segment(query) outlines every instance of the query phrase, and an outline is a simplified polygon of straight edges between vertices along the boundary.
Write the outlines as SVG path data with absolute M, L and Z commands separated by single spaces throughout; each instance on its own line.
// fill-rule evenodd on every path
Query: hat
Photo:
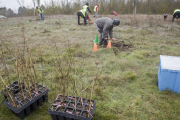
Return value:
M 89 3 L 86 3 L 87 6 L 89 6 Z
M 99 4 L 96 5 L 99 6 Z
M 113 25 L 119 26 L 118 25 L 120 24 L 120 20 L 116 19 L 113 20 Z

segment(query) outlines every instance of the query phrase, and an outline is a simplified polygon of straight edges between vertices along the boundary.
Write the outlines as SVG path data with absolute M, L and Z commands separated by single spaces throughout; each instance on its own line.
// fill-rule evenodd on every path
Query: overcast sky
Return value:
M 0 7 L 6 7 L 7 9 L 10 8 L 15 12 L 17 12 L 19 7 L 20 7 L 20 6 L 17 1 L 18 0 L 0 0 Z M 24 6 L 27 7 L 32 8 L 33 4 L 32 0 L 24 0 Z M 41 4 L 43 4 L 43 1 L 45 0 L 41 0 Z M 49 1 L 51 0 L 47 0 L 45 1 Z M 22 1 L 20 0 L 19 0 L 20 2 Z

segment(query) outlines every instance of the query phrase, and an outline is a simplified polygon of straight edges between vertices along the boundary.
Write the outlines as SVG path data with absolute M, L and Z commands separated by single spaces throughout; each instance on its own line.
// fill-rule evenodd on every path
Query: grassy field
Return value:
M 39 52 L 40 52 L 39 46 L 41 47 L 44 66 L 44 77 L 46 85 L 50 90 L 49 93 L 49 100 L 35 111 L 25 118 L 25 120 L 50 120 L 51 116 L 47 114 L 47 110 L 58 94 L 62 94 L 62 88 L 58 78 L 55 73 L 53 62 L 57 57 L 57 56 L 62 58 L 67 55 L 67 51 L 71 51 L 74 61 L 73 63 L 79 68 L 76 75 L 71 76 L 77 78 L 77 84 L 76 88 L 79 96 L 89 98 L 91 97 L 91 90 L 90 86 L 85 92 L 80 92 L 90 85 L 94 79 L 98 76 L 95 82 L 92 99 L 96 101 L 97 103 L 92 120 L 144 120 L 148 119 L 159 120 L 176 120 L 180 119 L 180 105 L 179 103 L 180 95 L 169 91 L 158 91 L 158 79 L 157 79 L 159 59 L 159 55 L 180 56 L 179 42 L 180 40 L 180 22 L 176 21 L 172 24 L 171 20 L 172 16 L 169 15 L 167 21 L 164 21 L 162 15 L 137 15 L 135 20 L 132 15 L 120 15 L 116 17 L 115 16 L 107 15 L 107 17 L 120 19 L 121 23 L 120 26 L 114 28 L 114 37 L 121 40 L 124 40 L 125 44 L 122 48 L 114 46 L 110 49 L 98 45 L 98 51 L 92 52 L 93 48 L 95 36 L 99 34 L 94 25 L 89 23 L 87 26 L 82 25 L 80 26 L 77 25 L 77 15 L 58 15 L 54 16 L 45 16 L 45 21 L 35 21 L 34 17 L 10 18 L 4 20 L 0 20 L 0 41 L 5 60 L 10 70 L 10 75 L 11 81 L 15 81 L 17 78 L 14 66 L 13 65 L 13 55 L 17 45 L 21 52 L 23 52 L 24 39 L 25 39 L 33 57 L 36 70 L 39 81 L 41 81 L 41 72 Z M 0 94 L 0 120 L 19 120 L 3 103 L 5 98 Z M 65 94 L 74 95 L 71 83 L 69 83 L 70 86 Z M 0 65 L 1 75 L 4 75 L 4 68 L 1 61 Z M 1 91 L 4 87 L 1 83 L 0 85 Z M 94 17 L 90 16 L 93 21 L 95 21 Z

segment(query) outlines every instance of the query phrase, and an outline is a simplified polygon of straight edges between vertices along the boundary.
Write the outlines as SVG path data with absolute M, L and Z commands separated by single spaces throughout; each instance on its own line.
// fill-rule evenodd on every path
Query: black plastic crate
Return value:
M 86 98 L 81 98 L 77 97 L 76 104 L 76 111 L 75 108 L 75 101 L 74 96 L 66 96 L 62 97 L 62 95 L 58 95 L 58 96 L 54 102 L 51 105 L 46 112 L 50 114 L 53 120 L 91 120 L 93 114 L 95 109 L 96 103 L 94 100 L 84 99 Z M 89 106 L 91 103 L 90 112 L 89 111 Z M 67 99 L 68 98 L 70 99 Z
M 26 118 L 24 117 L 30 115 L 31 111 L 36 110 L 37 110 L 38 106 L 42 106 L 44 102 L 48 100 L 48 93 L 49 89 L 46 89 L 48 88 L 41 86 L 43 85 L 39 85 L 39 87 L 38 91 L 35 91 L 34 87 L 31 86 L 31 94 L 33 98 L 31 101 L 30 96 L 26 96 L 25 99 L 25 101 L 22 97 L 21 93 L 19 92 L 13 94 L 13 98 L 16 104 L 16 106 L 14 106 L 7 96 L 4 94 L 3 94 L 6 98 L 6 100 L 4 102 L 5 105 L 17 116 L 21 119 L 22 119 Z M 16 86 L 17 83 L 18 85 L 18 82 L 16 81 L 11 84 L 16 83 L 14 86 Z M 24 94 L 26 91 L 26 95 L 28 91 L 24 89 L 23 88 Z

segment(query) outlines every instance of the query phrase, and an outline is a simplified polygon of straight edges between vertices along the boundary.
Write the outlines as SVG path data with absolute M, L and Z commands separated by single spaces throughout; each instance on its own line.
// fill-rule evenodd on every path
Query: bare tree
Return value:
M 24 0 L 17 0 L 18 4 L 22 7 L 24 6 Z
M 36 6 L 35 0 L 32 0 L 34 8 L 34 17 L 35 15 L 35 4 Z
M 22 7 L 22 15 L 23 15 L 27 12 L 24 6 L 24 0 L 17 0 L 17 1 L 20 6 L 21 9 Z M 19 11 L 18 12 L 19 14 Z
M 134 18 L 135 20 L 136 12 L 137 0 L 133 0 L 133 4 L 132 2 L 133 6 L 133 10 Z
M 102 14 L 108 14 L 112 13 L 112 10 L 114 10 L 119 13 L 126 14 L 132 14 L 134 15 L 134 19 L 136 18 L 136 14 L 138 11 L 138 14 L 161 14 L 166 12 L 167 13 L 172 14 L 174 10 L 175 9 L 179 7 L 178 5 L 180 4 L 180 0 L 32 0 L 34 8 L 36 7 L 34 6 L 40 6 L 41 3 L 39 3 L 43 1 L 47 9 L 46 10 L 46 14 L 56 14 L 60 13 L 65 14 L 76 14 L 74 13 L 81 9 L 81 8 L 87 1 L 90 5 L 90 9 L 94 9 L 94 5 L 98 4 L 100 5 L 99 9 L 99 13 Z M 22 8 L 23 7 L 25 0 L 16 0 L 19 4 Z M 0 3 L 2 3 L 2 0 L 0 0 Z M 35 13 L 36 9 L 35 11 L 34 9 L 34 15 Z
M 36 0 L 38 6 L 40 6 L 40 0 Z

